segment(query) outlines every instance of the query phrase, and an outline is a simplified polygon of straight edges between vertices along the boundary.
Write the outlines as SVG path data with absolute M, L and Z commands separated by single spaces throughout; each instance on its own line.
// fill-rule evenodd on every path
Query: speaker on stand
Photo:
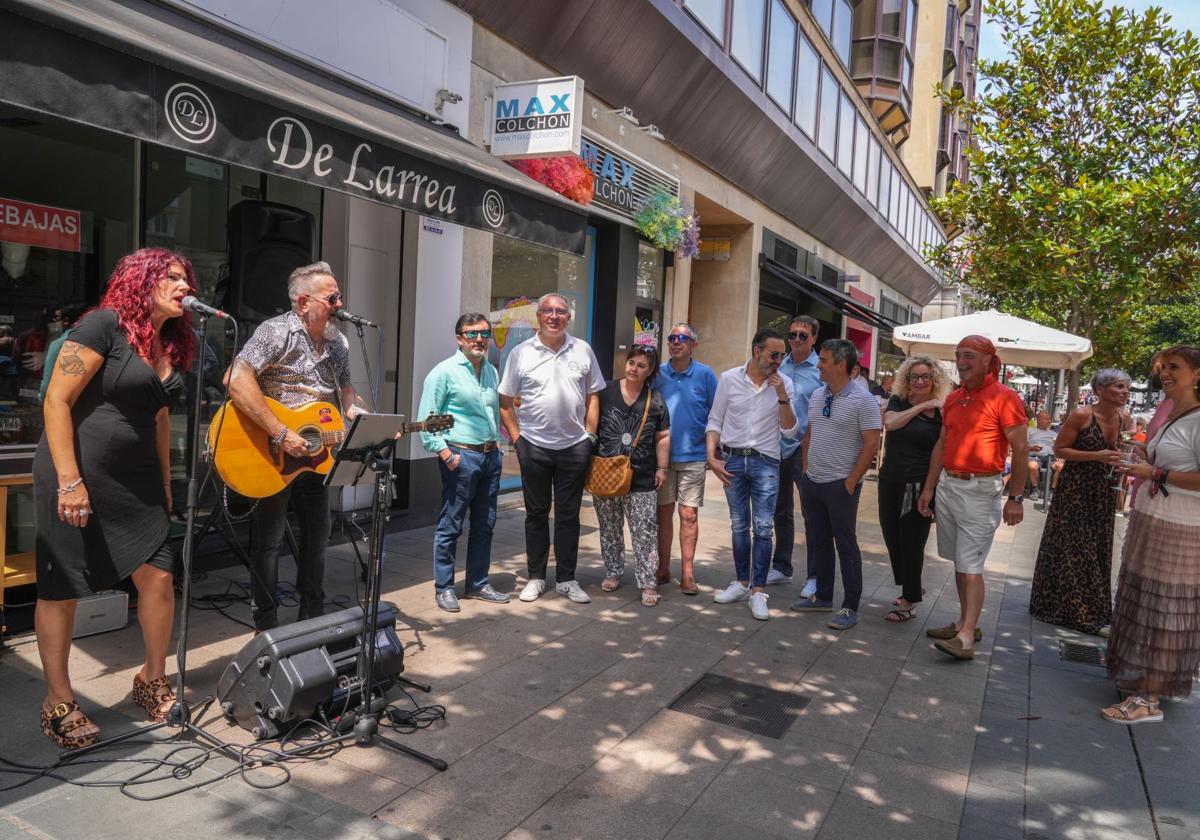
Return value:
M 243 322 L 259 323 L 291 309 L 286 286 L 287 277 L 296 268 L 313 263 L 317 257 L 317 222 L 312 213 L 289 205 L 255 200 L 243 200 L 230 209 L 227 219 L 229 273 L 220 306 Z

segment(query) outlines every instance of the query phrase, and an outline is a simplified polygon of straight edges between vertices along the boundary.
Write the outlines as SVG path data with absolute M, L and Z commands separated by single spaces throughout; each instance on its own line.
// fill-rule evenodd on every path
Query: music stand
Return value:
M 372 521 L 369 539 L 364 630 L 361 634 L 356 683 L 348 688 L 357 689 L 361 702 L 352 712 L 341 716 L 341 720 L 353 726 L 352 731 L 338 737 L 335 742 L 351 740 L 360 745 L 379 743 L 430 765 L 441 772 L 448 768 L 446 762 L 404 745 L 379 733 L 378 718 L 386 703 L 376 702 L 372 695 L 378 614 L 381 592 L 381 572 L 386 519 L 390 503 L 394 472 L 395 444 L 404 427 L 404 416 L 388 414 L 358 414 L 342 444 L 335 452 L 335 461 L 324 481 L 325 486 L 356 486 L 369 471 L 374 474 L 375 485 L 372 500 Z M 398 675 L 395 680 L 426 692 L 431 688 Z

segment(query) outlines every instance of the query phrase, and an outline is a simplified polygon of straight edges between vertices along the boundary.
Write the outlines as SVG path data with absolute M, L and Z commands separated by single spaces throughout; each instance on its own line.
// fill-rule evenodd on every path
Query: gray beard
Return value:
M 336 323 L 332 320 L 327 319 L 321 333 L 323 340 L 328 341 L 336 340 L 340 333 Z M 315 325 L 317 318 L 310 313 L 302 317 L 306 327 L 310 327 Z

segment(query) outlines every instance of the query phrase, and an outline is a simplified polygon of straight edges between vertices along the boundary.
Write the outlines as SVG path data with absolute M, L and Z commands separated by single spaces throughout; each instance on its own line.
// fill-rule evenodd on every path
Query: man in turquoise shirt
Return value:
M 808 315 L 797 315 L 791 320 L 788 330 L 789 353 L 780 366 L 778 375 L 790 379 L 794 388 L 793 407 L 800 424 L 796 438 L 781 437 L 780 485 L 777 496 L 774 522 L 776 541 L 772 565 L 767 577 L 767 585 L 789 583 L 793 575 L 793 555 L 795 528 L 793 485 L 798 488 L 802 473 L 802 456 L 800 444 L 808 423 L 808 406 L 811 395 L 821 384 L 817 367 L 819 356 L 815 350 L 820 322 Z M 809 576 L 813 578 L 815 588 L 815 571 L 809 570 Z
M 673 326 L 667 337 L 668 361 L 662 364 L 657 381 L 660 393 L 668 407 L 672 428 L 668 473 L 658 490 L 659 563 L 657 577 L 659 585 L 669 583 L 675 507 L 679 507 L 681 563 L 680 586 L 683 594 L 694 595 L 699 591 L 694 579 L 693 566 L 698 534 L 698 509 L 703 503 L 707 452 L 705 430 L 717 388 L 717 377 L 712 368 L 691 358 L 699 341 L 696 332 L 687 322 Z
M 456 548 L 468 511 L 470 516 L 464 595 L 493 603 L 508 603 L 509 596 L 495 590 L 489 582 L 490 555 L 502 465 L 499 443 L 499 416 L 498 371 L 487 359 L 492 327 L 485 314 L 468 312 L 458 319 L 455 329 L 458 352 L 434 367 L 426 377 L 418 414 L 423 418 L 433 414 L 451 414 L 455 425 L 444 434 L 421 432 L 423 448 L 438 455 L 443 486 L 441 511 L 434 538 L 435 599 L 439 608 L 451 612 L 461 611 L 454 587 Z

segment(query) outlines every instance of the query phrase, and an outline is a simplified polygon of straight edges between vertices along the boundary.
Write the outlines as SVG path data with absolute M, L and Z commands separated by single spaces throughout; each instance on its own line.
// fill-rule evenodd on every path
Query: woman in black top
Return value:
M 922 600 L 921 578 L 925 547 L 932 521 L 918 512 L 916 502 L 922 491 L 929 467 L 931 453 L 940 435 L 942 401 L 949 389 L 949 381 L 936 361 L 924 355 L 916 355 L 906 359 L 896 374 L 894 392 L 884 410 L 884 425 L 886 432 L 885 458 L 878 477 L 878 496 L 880 524 L 896 582 L 903 590 L 885 619 L 901 623 L 915 617 L 915 605 Z
M 169 543 L 170 475 L 170 405 L 182 392 L 181 370 L 188 370 L 194 353 L 194 336 L 181 300 L 194 289 L 193 271 L 188 259 L 161 248 L 147 248 L 122 258 L 108 284 L 101 305 L 77 322 L 57 357 L 44 404 L 45 432 L 34 458 L 37 587 L 36 632 L 48 691 L 40 713 L 43 733 L 62 748 L 78 748 L 94 743 L 98 729 L 76 704 L 67 670 L 77 598 L 131 577 L 138 591 L 138 616 L 145 644 L 145 662 L 133 679 L 133 699 L 155 719 L 162 721 L 176 698 L 164 673 L 174 610 L 173 580 L 174 556 Z
M 658 601 L 656 574 L 658 563 L 657 536 L 657 488 L 665 477 L 669 456 L 669 413 L 664 400 L 652 387 L 658 368 L 657 355 L 653 347 L 636 344 L 628 351 L 624 378 L 611 381 L 599 395 L 599 418 L 596 455 L 608 457 L 626 454 L 630 456 L 633 476 L 629 493 L 622 497 L 594 499 L 599 526 L 602 555 L 608 572 L 601 589 L 610 592 L 618 588 L 624 567 L 624 520 L 628 520 L 635 556 L 635 579 L 642 592 L 642 604 L 653 607 Z

